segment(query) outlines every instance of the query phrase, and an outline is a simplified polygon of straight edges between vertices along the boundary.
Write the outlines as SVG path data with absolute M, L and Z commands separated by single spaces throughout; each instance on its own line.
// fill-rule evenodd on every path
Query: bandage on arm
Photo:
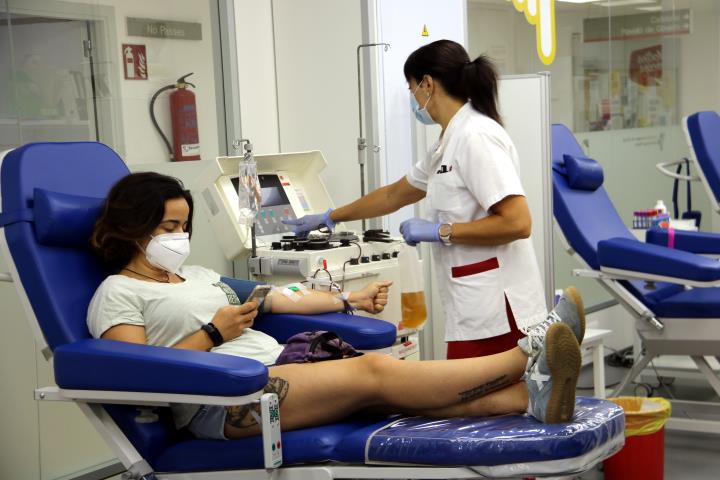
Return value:
M 272 297 L 271 305 L 268 311 L 275 313 L 288 313 L 313 314 L 344 311 L 345 305 L 342 294 L 310 290 L 299 284 L 293 284 L 282 287 L 276 287 L 267 298 Z

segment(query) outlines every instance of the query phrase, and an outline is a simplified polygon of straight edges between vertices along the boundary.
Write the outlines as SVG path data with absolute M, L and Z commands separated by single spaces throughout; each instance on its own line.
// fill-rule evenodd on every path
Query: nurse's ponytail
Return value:
M 463 90 L 475 109 L 499 123 L 503 124 L 498 110 L 497 105 L 498 88 L 497 85 L 497 73 L 494 65 L 487 56 L 481 55 L 471 62 L 469 62 L 462 67 L 461 82 Z
M 431 76 L 434 80 L 439 81 L 448 94 L 462 101 L 470 101 L 474 109 L 501 124 L 502 122 L 497 106 L 497 98 L 498 94 L 497 81 L 498 76 L 495 67 L 488 57 L 482 55 L 472 61 L 463 46 L 451 40 L 438 40 L 415 50 L 407 59 L 404 66 L 404 74 L 408 82 L 412 79 L 419 83 L 425 75 Z

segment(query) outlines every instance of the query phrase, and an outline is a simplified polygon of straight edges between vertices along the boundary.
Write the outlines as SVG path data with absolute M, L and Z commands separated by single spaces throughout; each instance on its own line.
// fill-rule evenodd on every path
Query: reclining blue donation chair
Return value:
M 604 400 L 579 397 L 572 424 L 545 425 L 526 415 L 444 419 L 358 415 L 342 422 L 272 435 L 279 422 L 272 408 L 273 398 L 260 395 L 267 381 L 267 367 L 253 360 L 207 352 L 196 352 L 91 338 L 86 327 L 86 308 L 96 288 L 109 273 L 88 248 L 88 237 L 110 187 L 129 172 L 122 160 L 109 147 L 95 142 L 30 144 L 4 153 L 0 160 L 0 245 L 28 318 L 48 360 L 52 357 L 57 385 L 36 390 L 36 401 L 75 401 L 127 469 L 127 479 L 155 478 L 174 479 L 206 478 L 221 479 L 443 478 L 520 477 L 569 474 L 585 471 L 623 446 L 624 416 L 620 408 Z M 200 440 L 174 428 L 167 406 L 171 403 L 235 405 L 261 401 L 263 435 L 237 440 Z M 256 328 L 270 332 L 281 342 L 296 332 L 308 330 L 334 330 L 358 348 L 366 350 L 388 347 L 395 339 L 394 325 L 375 319 L 328 314 L 315 316 L 267 315 L 256 320 Z
M 687 116 L 683 121 L 683 125 L 691 152 L 690 156 L 697 168 L 698 176 L 705 188 L 710 199 L 712 208 L 716 213 L 720 214 L 720 115 L 713 111 L 703 111 Z
M 601 166 L 594 160 L 587 158 L 571 131 L 566 126 L 557 124 L 552 129 L 553 190 L 554 215 L 569 253 L 589 269 L 576 270 L 574 274 L 597 279 L 635 319 L 635 326 L 644 347 L 631 369 L 612 394 L 617 394 L 643 371 L 654 358 L 662 354 L 690 356 L 716 393 L 720 396 L 720 381 L 705 356 L 718 356 L 720 350 L 720 262 L 705 255 L 720 255 L 720 237 L 715 234 L 657 229 L 649 229 L 645 242 L 638 241 L 624 224 L 602 185 L 604 177 Z M 705 417 L 720 405 L 714 403 L 673 401 L 673 413 L 685 412 L 687 418 L 671 418 L 667 427 L 684 430 L 720 433 L 720 422 L 707 421 L 712 417 Z

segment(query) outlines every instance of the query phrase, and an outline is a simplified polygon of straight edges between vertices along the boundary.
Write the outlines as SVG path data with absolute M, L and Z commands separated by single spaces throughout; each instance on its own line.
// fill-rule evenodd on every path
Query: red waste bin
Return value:
M 621 406 L 625 412 L 625 433 L 626 439 L 624 447 L 617 453 L 604 462 L 604 480 L 663 480 L 664 470 L 664 428 L 671 411 L 671 405 L 666 399 L 658 397 L 651 398 L 631 397 L 618 397 L 607 399 Z

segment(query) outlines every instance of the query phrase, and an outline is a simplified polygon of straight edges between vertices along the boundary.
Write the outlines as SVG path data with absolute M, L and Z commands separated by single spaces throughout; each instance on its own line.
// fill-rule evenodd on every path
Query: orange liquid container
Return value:
M 400 287 L 401 295 L 401 320 L 398 327 L 400 329 L 413 328 L 418 328 L 423 325 L 427 318 L 427 310 L 425 300 L 424 286 L 422 269 L 417 249 L 406 244 L 401 246 L 398 258 L 398 263 L 401 281 Z
M 402 315 L 401 328 L 417 328 L 424 324 L 427 319 L 427 312 L 424 292 L 420 291 L 420 292 L 401 293 L 401 301 Z

